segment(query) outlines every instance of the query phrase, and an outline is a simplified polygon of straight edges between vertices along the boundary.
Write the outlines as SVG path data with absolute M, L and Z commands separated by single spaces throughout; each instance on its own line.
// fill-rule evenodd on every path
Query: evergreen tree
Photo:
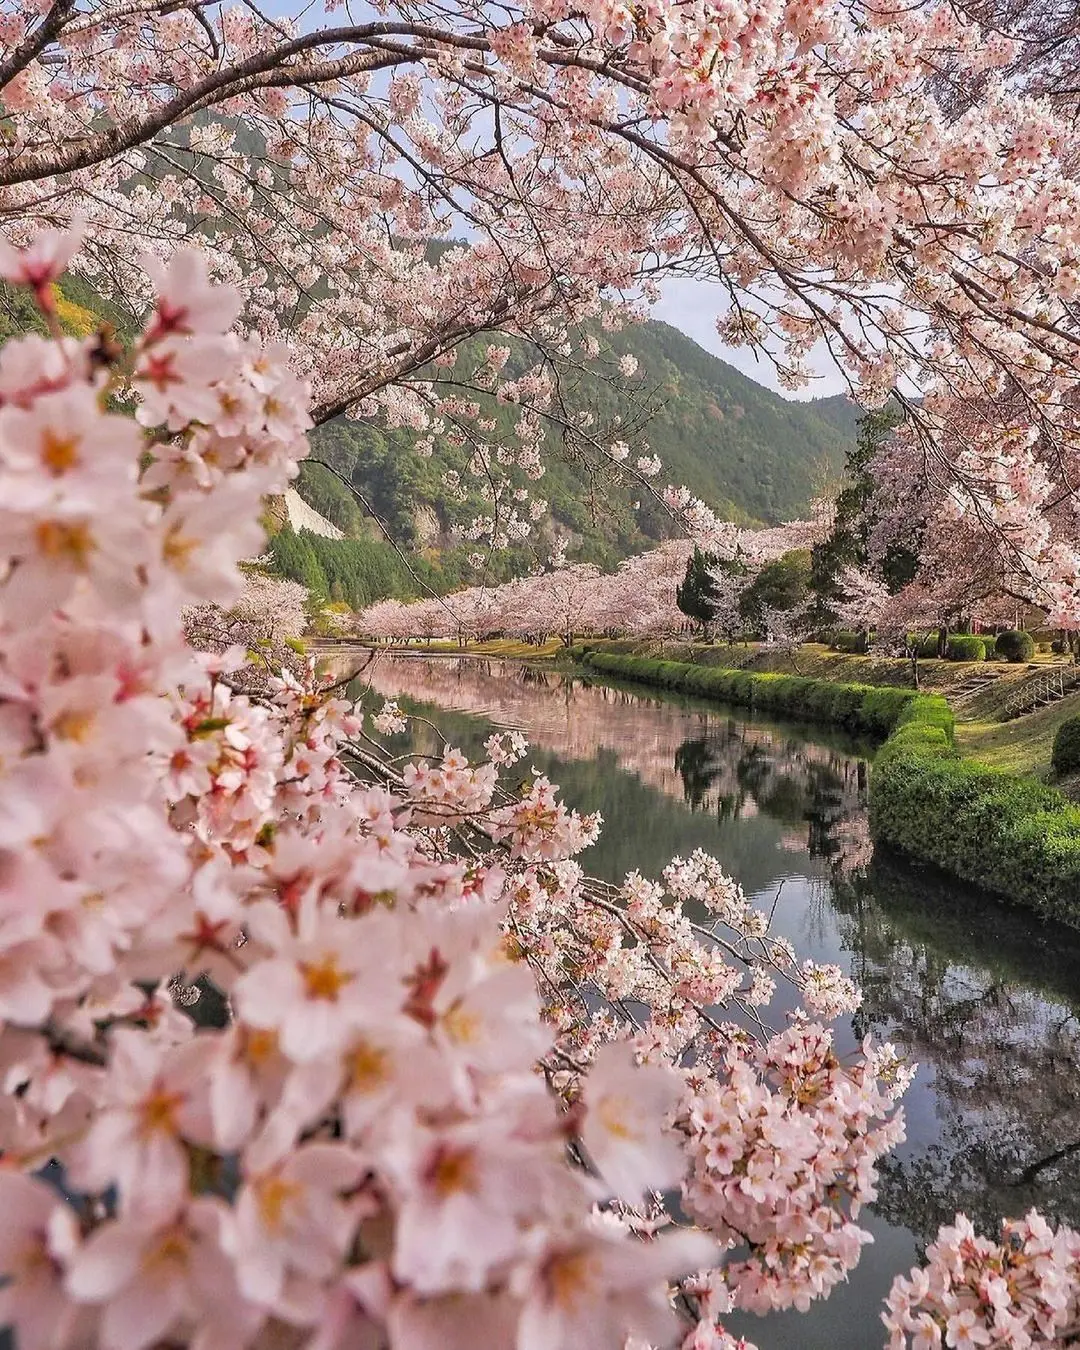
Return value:
M 708 570 L 717 564 L 717 558 L 696 548 L 688 562 L 683 582 L 677 587 L 676 600 L 679 610 L 699 624 L 706 631 L 716 612 L 717 587 Z
M 846 459 L 845 485 L 836 498 L 834 525 L 828 537 L 813 547 L 811 559 L 810 588 L 816 599 L 810 615 L 811 622 L 820 628 L 837 623 L 836 601 L 842 597 L 838 579 L 845 566 L 867 568 L 869 539 L 874 523 L 872 509 L 875 487 L 871 466 L 878 449 L 904 418 L 900 406 L 890 402 L 880 409 L 866 412 L 859 421 L 859 434 Z M 918 553 L 905 547 L 892 547 L 887 553 L 881 568 L 882 579 L 892 592 L 897 591 L 914 576 Z
M 808 597 L 811 575 L 811 553 L 806 550 L 792 550 L 765 564 L 739 599 L 739 613 L 754 629 L 760 629 L 767 610 L 791 611 L 803 604 Z

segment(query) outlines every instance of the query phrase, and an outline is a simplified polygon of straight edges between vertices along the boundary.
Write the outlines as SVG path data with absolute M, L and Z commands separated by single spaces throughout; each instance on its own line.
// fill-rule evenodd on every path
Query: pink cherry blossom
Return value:
M 662 1132 L 667 1118 L 683 1095 L 683 1086 L 676 1072 L 665 1066 L 636 1066 L 631 1046 L 624 1044 L 608 1044 L 598 1049 L 588 1076 L 585 1097 L 585 1119 L 581 1132 L 587 1151 L 613 1192 L 627 1200 L 636 1200 L 644 1190 L 665 1190 L 679 1183 L 686 1157 L 674 1138 Z

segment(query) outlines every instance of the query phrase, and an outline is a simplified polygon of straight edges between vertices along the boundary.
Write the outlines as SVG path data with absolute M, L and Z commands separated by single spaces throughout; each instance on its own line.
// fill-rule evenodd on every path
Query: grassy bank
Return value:
M 1056 730 L 1065 719 L 1080 715 L 1080 691 L 1020 719 L 1005 721 L 1001 719 L 1018 686 L 1033 675 L 1032 664 L 970 663 L 920 659 L 919 666 L 921 689 L 948 697 L 973 674 L 994 674 L 998 678 L 956 710 L 955 741 L 964 756 L 990 766 L 1049 779 L 1051 750 Z M 643 642 L 631 640 L 584 643 L 588 650 L 758 673 L 799 674 L 813 679 L 870 686 L 892 685 L 911 689 L 911 665 L 905 659 L 840 653 L 820 644 L 804 644 L 793 659 L 791 654 L 766 645 Z M 1055 784 L 1080 801 L 1080 777 Z M 1036 664 L 1044 669 L 1049 663 L 1042 659 Z
M 1032 774 L 1044 779 L 1050 775 L 1051 752 L 1055 735 L 1062 722 L 1080 714 L 1080 693 L 1075 693 L 1018 719 L 1003 722 L 994 715 L 998 710 L 988 699 L 974 701 L 962 720 L 958 720 L 956 731 L 957 744 L 965 756 L 1014 773 Z M 1058 784 L 1075 797 L 1077 785 L 1072 779 Z
M 578 647 L 570 655 L 593 670 L 665 688 L 879 735 L 886 738 L 875 758 L 871 780 L 870 824 L 875 839 L 996 894 L 1080 927 L 1080 809 L 1059 792 L 1034 779 L 964 758 L 956 743 L 954 716 L 943 696 L 899 688 L 751 671 Z
M 903 711 L 919 697 L 913 690 L 892 686 L 872 686 L 769 672 L 757 673 L 709 665 L 575 648 L 571 654 L 595 670 L 678 692 L 707 697 L 809 721 L 820 722 L 852 731 L 885 737 L 892 731 Z M 927 700 L 948 707 L 938 696 L 926 696 Z
M 911 687 L 911 663 L 904 658 L 861 655 L 838 652 L 822 644 L 804 643 L 795 654 L 774 645 L 752 644 L 658 642 L 626 639 L 586 642 L 587 648 L 615 654 L 660 659 L 756 673 L 794 674 L 809 678 L 876 686 L 881 685 Z M 933 659 L 919 659 L 920 683 L 929 691 L 946 693 L 969 675 L 974 667 L 969 664 Z M 991 668 L 1002 670 L 1010 684 L 1023 668 L 991 664 Z

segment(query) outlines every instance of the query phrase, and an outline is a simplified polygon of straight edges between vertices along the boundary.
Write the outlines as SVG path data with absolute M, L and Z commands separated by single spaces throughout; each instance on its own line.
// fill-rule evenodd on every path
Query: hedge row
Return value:
M 944 727 L 928 699 L 920 699 L 908 709 L 874 760 L 870 799 L 870 824 L 873 837 L 910 855 L 935 864 L 954 875 L 1055 918 L 1080 926 L 1080 809 L 1059 792 L 1030 777 L 1018 776 L 962 759 L 952 742 L 951 723 Z
M 578 658 L 594 669 L 668 689 L 704 695 L 747 706 L 889 737 L 875 756 L 871 780 L 870 825 L 873 838 L 991 892 L 1080 927 L 1080 808 L 1055 790 L 1029 777 L 1017 776 L 962 759 L 953 742 L 953 715 L 945 699 L 907 690 L 843 684 L 795 677 L 720 669 L 578 649 Z
M 622 655 L 576 648 L 571 653 L 598 671 L 637 680 L 661 688 L 708 697 L 810 721 L 826 722 L 850 730 L 884 737 L 892 730 L 905 708 L 918 696 L 913 691 L 896 687 L 849 684 L 774 673 L 762 673 Z

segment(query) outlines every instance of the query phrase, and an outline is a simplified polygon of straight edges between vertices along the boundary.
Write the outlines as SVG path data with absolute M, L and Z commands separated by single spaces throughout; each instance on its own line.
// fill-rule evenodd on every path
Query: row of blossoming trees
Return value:
M 909 413 L 896 445 L 899 488 L 930 481 L 981 539 L 988 533 L 1062 621 L 1078 612 L 1075 294 L 1080 260 L 1073 125 L 1028 90 L 1028 47 L 935 4 L 888 11 L 809 0 L 735 0 L 722 6 L 607 0 L 388 5 L 377 15 L 302 22 L 172 0 L 13 0 L 0 16 L 2 277 L 35 297 L 41 328 L 0 351 L 0 1315 L 29 1349 L 260 1346 L 621 1350 L 627 1345 L 729 1347 L 728 1310 L 806 1307 L 856 1266 L 878 1160 L 903 1134 L 897 1102 L 911 1070 L 870 1040 L 841 1060 L 827 1026 L 859 997 L 836 969 L 800 963 L 713 859 L 698 855 L 616 889 L 590 880 L 576 860 L 602 824 L 563 805 L 551 783 L 514 773 L 522 745 L 494 737 L 478 764 L 453 751 L 402 765 L 383 742 L 401 723 L 390 711 L 368 725 L 309 669 L 247 693 L 243 645 L 197 654 L 183 625 L 205 603 L 235 616 L 242 560 L 260 553 L 259 503 L 293 475 L 311 422 L 342 413 L 468 445 L 491 502 L 475 536 L 489 547 L 520 532 L 549 452 L 569 458 L 594 500 L 613 473 L 655 478 L 654 458 L 630 453 L 623 428 L 566 413 L 562 391 L 605 357 L 594 331 L 632 320 L 667 268 L 712 276 L 726 289 L 725 340 L 775 348 L 790 381 L 820 339 L 869 400 L 896 385 Z M 1056 1344 L 1076 1325 L 1080 1237 L 1030 1216 L 982 1239 L 961 1219 L 930 1248 L 927 1268 L 895 1283 L 885 1316 L 894 1346 Z M 133 338 L 61 336 L 52 288 L 70 261 L 129 315 Z M 455 344 L 480 332 L 509 332 L 534 344 L 531 369 L 459 368 Z M 705 543 L 719 528 L 706 507 L 673 486 L 662 500 Z M 769 1030 L 768 1008 L 779 983 L 795 985 L 802 1010 Z M 510 434 L 485 415 L 481 391 L 514 410 Z
M 694 547 L 687 540 L 675 540 L 624 561 L 613 573 L 605 573 L 591 564 L 565 564 L 496 586 L 477 586 L 445 596 L 410 602 L 383 599 L 354 616 L 353 629 L 359 637 L 392 639 L 447 637 L 471 640 L 493 635 L 539 640 L 556 634 L 567 646 L 575 635 L 626 635 L 661 638 L 687 629 L 693 621 L 678 607 L 677 594 Z M 717 523 L 709 528 L 710 557 L 717 558 L 716 580 L 711 591 L 714 622 L 726 632 L 741 631 L 739 600 L 765 565 L 793 551 L 807 551 L 828 529 L 828 514 L 823 508 L 810 520 L 757 530 Z

